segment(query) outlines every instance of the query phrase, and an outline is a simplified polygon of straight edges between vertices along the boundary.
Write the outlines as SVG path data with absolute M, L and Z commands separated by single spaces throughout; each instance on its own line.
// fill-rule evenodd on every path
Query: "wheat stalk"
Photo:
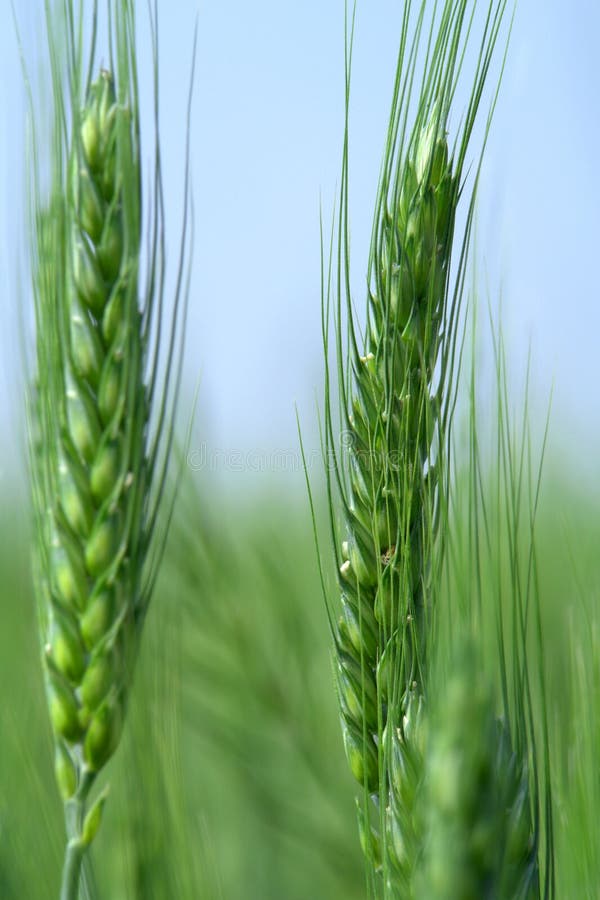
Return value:
M 36 565 L 46 690 L 55 743 L 57 783 L 64 801 L 68 840 L 61 897 L 65 900 L 77 897 L 82 859 L 99 826 L 106 793 L 101 792 L 87 811 L 90 790 L 119 743 L 144 618 L 147 611 L 163 538 L 152 544 L 166 478 L 178 381 L 173 351 L 180 351 L 182 283 L 178 284 L 161 387 L 157 363 L 162 301 L 164 258 L 158 249 L 164 223 L 160 196 L 153 195 L 150 217 L 150 261 L 144 291 L 140 286 L 141 216 L 141 175 L 133 10 L 128 2 L 112 5 L 111 64 L 91 82 L 85 72 L 94 69 L 95 33 L 85 68 L 80 36 L 84 23 L 77 21 L 70 1 L 62 9 L 69 72 L 67 85 L 58 59 L 63 45 L 58 18 L 48 17 L 56 115 L 49 192 L 41 190 L 40 140 L 35 140 L 34 245 L 37 363 L 31 412 L 33 496 L 38 526 Z M 184 272 L 187 237 L 184 223 L 179 271 Z M 155 189 L 161 191 L 158 147 Z

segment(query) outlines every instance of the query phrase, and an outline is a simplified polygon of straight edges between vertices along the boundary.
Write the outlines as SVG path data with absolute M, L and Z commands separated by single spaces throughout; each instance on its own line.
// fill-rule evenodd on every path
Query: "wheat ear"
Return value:
M 326 393 L 326 457 L 335 461 L 329 480 L 330 509 L 339 570 L 342 614 L 334 628 L 335 660 L 344 741 L 349 764 L 365 795 L 358 821 L 375 880 L 383 870 L 383 892 L 397 892 L 396 877 L 410 881 L 416 850 L 410 863 L 401 847 L 414 847 L 417 824 L 405 800 L 416 796 L 422 752 L 410 749 L 411 729 L 405 727 L 426 700 L 427 656 L 443 538 L 440 527 L 447 501 L 446 458 L 454 384 L 456 338 L 473 203 L 463 184 L 464 163 L 504 10 L 505 2 L 490 2 L 471 95 L 455 146 L 448 143 L 448 120 L 465 47 L 472 35 L 472 20 L 464 0 L 447 0 L 432 16 L 428 35 L 422 9 L 415 17 L 412 3 L 405 4 L 395 88 L 374 220 L 369 264 L 367 318 L 363 341 L 350 292 L 348 222 L 348 128 L 347 121 L 340 206 L 337 288 L 332 302 L 330 278 L 324 286 L 325 353 L 328 359 L 329 307 L 333 312 L 344 452 L 339 456 L 331 398 L 331 378 L 328 370 Z M 466 217 L 459 262 L 450 277 L 459 197 L 465 205 Z M 338 541 L 336 488 L 340 495 L 346 540 Z M 416 71 L 421 45 L 428 44 L 423 75 Z M 399 786 L 401 770 L 414 782 Z M 369 823 L 373 814 L 379 822 L 374 831 Z M 347 54 L 347 104 L 350 65 Z
M 427 839 L 418 880 L 417 895 L 436 900 L 474 900 L 486 896 L 507 900 L 533 900 L 540 896 L 537 851 L 532 819 L 528 771 L 523 758 L 513 749 L 510 730 L 505 719 L 496 718 L 494 696 L 473 646 L 467 644 L 455 660 L 448 676 L 437 690 L 429 737 L 421 799 L 425 810 Z
M 36 182 L 35 296 L 36 300 L 37 368 L 32 406 L 32 466 L 38 533 L 36 561 L 45 682 L 55 743 L 57 783 L 64 801 L 68 841 L 61 897 L 66 900 L 77 897 L 82 858 L 100 824 L 105 792 L 86 810 L 91 787 L 116 748 L 120 738 L 141 631 L 155 576 L 156 555 L 151 557 L 152 541 L 166 478 L 177 386 L 170 373 L 181 330 L 180 286 L 175 302 L 161 396 L 157 379 L 157 316 L 161 316 L 164 257 L 156 251 L 163 224 L 160 200 L 155 196 L 151 213 L 150 261 L 145 295 L 140 288 L 141 212 L 141 179 L 133 11 L 128 2 L 113 7 L 112 66 L 102 70 L 92 83 L 84 81 L 76 28 L 67 31 L 71 65 L 67 90 L 56 60 L 60 41 L 49 18 L 57 124 L 54 136 L 51 186 L 47 200 Z M 63 9 L 69 26 L 75 23 L 70 2 Z M 184 228 L 180 263 L 184 272 L 186 235 Z

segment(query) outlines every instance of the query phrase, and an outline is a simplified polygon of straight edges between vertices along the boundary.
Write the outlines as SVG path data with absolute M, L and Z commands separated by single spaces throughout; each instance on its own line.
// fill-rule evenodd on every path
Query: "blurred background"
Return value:
M 226 5 L 179 0 L 175 6 L 159 2 L 162 126 L 169 242 L 172 261 L 177 253 L 182 194 L 183 142 L 194 28 L 198 27 L 197 69 L 192 114 L 192 170 L 196 217 L 196 234 L 186 362 L 188 387 L 200 379 L 199 434 L 216 451 L 297 450 L 294 403 L 298 404 L 304 429 L 315 444 L 315 399 L 322 385 L 319 270 L 319 211 L 329 225 L 339 183 L 343 118 L 344 0 L 286 5 L 270 0 Z M 600 24 L 600 7 L 592 0 L 575 0 L 567 15 L 560 0 L 531 0 L 517 5 L 506 69 L 484 164 L 478 205 L 477 254 L 482 303 L 502 304 L 502 321 L 511 362 L 520 372 L 531 344 L 535 401 L 545 408 L 554 385 L 553 439 L 590 468 L 598 457 L 600 412 L 596 344 L 600 318 L 600 288 L 593 269 L 599 230 L 600 182 L 596 175 L 600 127 L 597 99 L 600 76 L 593 40 Z M 373 203 L 387 121 L 402 10 L 401 0 L 358 2 L 351 107 L 351 211 L 353 274 L 357 304 L 362 303 Z M 3 25 L 0 41 L 0 236 L 2 249 L 2 339 L 0 398 L 3 431 L 13 434 L 20 421 L 21 403 L 15 384 L 20 377 L 16 335 L 19 312 L 28 299 L 19 260 L 24 248 L 23 212 L 26 117 L 25 93 L 9 0 L 0 0 Z M 44 46 L 43 2 L 23 0 L 16 15 L 32 77 L 38 74 Z M 140 72 L 150 73 L 148 30 L 144 3 L 138 11 Z M 251 480 L 248 472 L 226 473 L 238 486 L 269 481 L 268 471 Z M 141 78 L 142 106 L 149 112 L 150 78 Z M 5 453 L 18 461 L 17 440 L 5 441 Z
M 195 25 L 198 38 L 191 130 L 195 236 L 181 422 L 186 425 L 196 384 L 200 385 L 184 488 L 142 654 L 125 743 L 111 764 L 108 815 L 94 853 L 100 897 L 348 898 L 365 896 L 353 808 L 354 789 L 343 759 L 328 652 L 328 634 L 300 457 L 296 418 L 297 408 L 319 507 L 321 483 L 316 405 L 321 403 L 323 368 L 320 327 L 320 209 L 328 230 L 339 184 L 343 120 L 344 0 L 283 4 L 270 0 L 223 3 L 159 2 L 162 133 L 169 257 L 175 264 L 182 197 L 186 105 Z M 561 0 L 530 0 L 517 8 L 502 87 L 483 167 L 477 209 L 474 282 L 483 326 L 477 356 L 482 386 L 493 372 L 487 315 L 502 324 L 515 411 L 523 410 L 525 372 L 530 358 L 530 413 L 535 447 L 539 447 L 552 393 L 549 436 L 538 529 L 540 567 L 555 684 L 564 687 L 560 735 L 581 709 L 571 695 L 566 625 L 595 634 L 599 583 L 600 394 L 597 389 L 600 292 L 595 266 L 599 234 L 600 180 L 597 176 L 600 70 L 594 40 L 600 26 L 600 10 L 594 0 L 575 0 L 567 13 Z M 37 899 L 55 896 L 62 849 L 60 806 L 52 780 L 50 741 L 42 695 L 30 578 L 23 397 L 31 324 L 25 232 L 26 94 L 10 1 L 0 0 L 0 238 L 1 253 L 0 450 L 0 897 Z M 395 68 L 402 2 L 362 0 L 357 9 L 350 121 L 350 201 L 353 290 L 358 307 L 363 303 L 372 211 Z M 43 2 L 23 0 L 15 13 L 31 77 L 41 70 L 44 44 Z M 149 111 L 151 70 L 145 3 L 138 10 L 142 112 Z M 560 897 L 596 896 L 565 849 L 563 884 L 580 885 Z M 560 809 L 564 847 L 580 810 L 564 801 Z M 594 679 L 585 696 L 593 712 L 599 697 Z M 576 778 L 560 755 L 557 737 L 557 767 Z M 589 645 L 583 658 L 597 662 L 597 647 Z

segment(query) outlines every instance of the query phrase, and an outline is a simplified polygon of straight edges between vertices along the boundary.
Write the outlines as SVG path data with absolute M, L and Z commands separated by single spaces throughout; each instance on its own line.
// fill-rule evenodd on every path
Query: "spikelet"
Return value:
M 386 852 L 388 864 L 386 869 L 387 889 L 392 896 L 410 898 L 414 896 L 414 879 L 422 854 L 425 828 L 422 790 L 425 771 L 425 758 L 427 743 L 427 720 L 422 696 L 411 692 L 405 703 L 406 710 L 401 726 L 393 730 L 389 774 L 389 794 L 386 821 Z

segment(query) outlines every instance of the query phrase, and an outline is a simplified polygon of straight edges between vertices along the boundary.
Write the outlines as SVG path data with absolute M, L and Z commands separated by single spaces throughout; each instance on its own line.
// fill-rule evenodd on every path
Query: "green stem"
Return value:
M 60 900 L 78 900 L 80 875 L 82 862 L 85 848 L 80 840 L 70 839 L 67 844 L 63 873 Z
M 62 878 L 60 900 L 79 900 L 79 886 L 83 859 L 86 847 L 83 841 L 83 826 L 87 799 L 95 774 L 88 771 L 81 775 L 78 788 L 74 796 L 65 802 L 65 819 L 67 835 L 67 843 Z

